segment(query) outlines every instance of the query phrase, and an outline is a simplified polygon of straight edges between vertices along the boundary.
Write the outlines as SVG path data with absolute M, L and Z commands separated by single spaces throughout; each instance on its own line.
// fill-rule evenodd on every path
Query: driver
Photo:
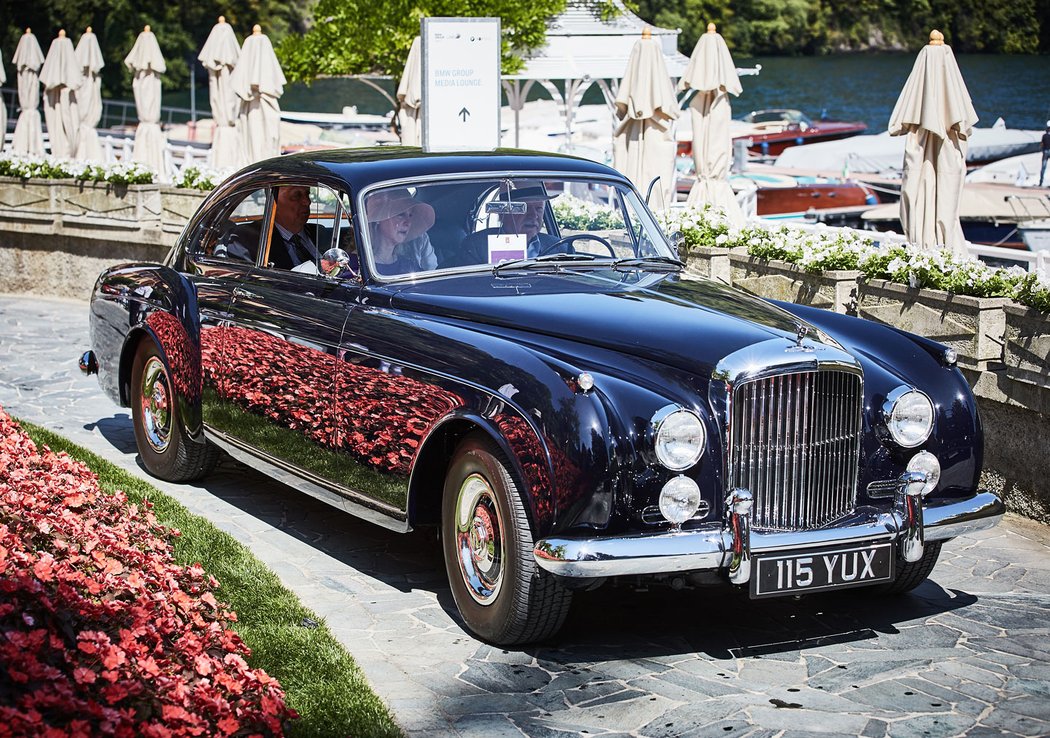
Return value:
M 523 181 L 501 187 L 498 199 L 526 203 L 527 211 L 521 214 L 499 214 L 500 223 L 497 227 L 484 229 L 467 236 L 462 242 L 452 265 L 457 266 L 488 263 L 488 239 L 490 235 L 523 234 L 526 240 L 526 257 L 532 258 L 552 253 L 567 253 L 570 248 L 569 244 L 559 244 L 556 236 L 542 232 L 547 203 L 552 197 L 541 182 Z

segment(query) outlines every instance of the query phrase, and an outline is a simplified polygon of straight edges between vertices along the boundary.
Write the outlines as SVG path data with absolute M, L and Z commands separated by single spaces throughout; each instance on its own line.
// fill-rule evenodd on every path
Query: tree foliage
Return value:
M 274 43 L 290 80 L 310 80 L 318 76 L 363 73 L 400 74 L 409 47 L 423 17 L 500 17 L 503 34 L 503 70 L 510 73 L 520 68 L 522 53 L 542 45 L 549 19 L 563 10 L 567 0 L 536 0 L 527 4 L 500 0 L 319 0 L 310 8 L 312 0 L 196 0 L 192 2 L 143 3 L 136 0 L 3 0 L 0 4 L 0 52 L 13 85 L 10 58 L 24 29 L 31 26 L 45 52 L 61 27 L 76 42 L 86 26 L 93 26 L 106 60 L 103 76 L 104 95 L 130 98 L 131 75 L 122 63 L 144 25 L 151 25 L 169 66 L 163 82 L 167 89 L 186 89 L 191 69 L 204 78 L 196 57 L 218 15 L 224 14 L 241 39 L 258 22 Z M 709 21 L 715 22 L 735 54 L 812 54 L 870 50 L 915 50 L 927 40 L 929 29 L 938 28 L 957 52 L 1033 53 L 1050 51 L 1050 0 L 735 0 L 628 0 L 629 6 L 655 25 L 681 29 L 680 50 L 688 55 Z M 585 0 L 596 15 L 607 16 L 612 8 L 611 0 Z
M 146 23 L 156 35 L 167 65 L 167 71 L 162 79 L 167 89 L 186 89 L 191 68 L 204 75 L 196 58 L 218 16 L 223 14 L 241 39 L 250 32 L 253 24 L 260 23 L 265 33 L 276 43 L 289 34 L 305 30 L 308 0 L 195 0 L 191 2 L 144 2 L 130 0 L 4 0 L 0 5 L 0 46 L 10 82 L 14 79 L 10 62 L 19 39 L 26 27 L 32 28 L 45 55 L 59 29 L 64 29 L 75 44 L 87 26 L 91 26 L 98 39 L 106 65 L 102 72 L 104 95 L 116 97 L 130 97 L 131 75 L 122 62 Z
M 660 26 L 681 28 L 680 50 L 688 55 L 709 21 L 714 21 L 734 53 L 745 55 L 812 54 L 873 50 L 916 50 L 927 42 L 930 29 L 938 28 L 956 52 L 1030 53 L 1050 50 L 1050 0 L 735 0 L 637 0 L 638 14 Z
M 305 35 L 286 37 L 277 51 L 288 79 L 309 81 L 319 76 L 372 73 L 400 75 L 413 38 L 420 33 L 420 20 L 425 17 L 501 17 L 502 59 L 504 73 L 520 68 L 520 51 L 542 46 L 548 19 L 564 10 L 566 0 L 537 0 L 527 3 L 509 2 L 505 0 L 392 0 L 378 3 L 367 0 L 319 0 L 313 11 L 313 26 Z M 607 3 L 595 1 L 593 5 L 597 14 L 607 7 Z

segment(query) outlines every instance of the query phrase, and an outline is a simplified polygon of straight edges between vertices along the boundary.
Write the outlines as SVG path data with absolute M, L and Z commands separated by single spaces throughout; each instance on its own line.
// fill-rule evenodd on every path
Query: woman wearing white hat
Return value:
M 370 225 L 370 239 L 372 260 L 379 274 L 391 275 L 415 272 L 434 268 L 433 249 L 425 233 L 435 223 L 435 211 L 429 204 L 418 201 L 406 189 L 382 190 L 370 196 L 366 203 L 367 219 Z

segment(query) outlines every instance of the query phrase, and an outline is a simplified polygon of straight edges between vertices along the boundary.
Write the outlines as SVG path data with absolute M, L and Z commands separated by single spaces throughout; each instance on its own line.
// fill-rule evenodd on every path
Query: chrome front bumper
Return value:
M 897 541 L 902 558 L 911 562 L 921 558 L 923 542 L 949 539 L 970 532 L 991 528 L 997 524 L 1005 512 L 1005 507 L 998 497 L 988 492 L 980 492 L 965 500 L 935 500 L 927 502 L 908 489 L 920 484 L 917 478 L 903 479 L 894 509 L 886 513 L 863 508 L 831 528 L 793 532 L 750 531 L 748 524 L 750 495 L 744 490 L 735 490 L 727 500 L 727 524 L 713 523 L 695 529 L 610 537 L 578 538 L 548 538 L 538 541 L 534 549 L 537 563 L 548 572 L 571 578 L 589 578 L 727 569 L 734 584 L 746 583 L 750 577 L 750 558 L 752 553 L 778 552 L 865 542 Z

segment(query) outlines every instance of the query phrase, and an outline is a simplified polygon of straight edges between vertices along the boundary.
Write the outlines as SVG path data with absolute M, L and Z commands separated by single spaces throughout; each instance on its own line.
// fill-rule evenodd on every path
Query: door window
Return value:
M 356 250 L 346 197 L 323 185 L 284 185 L 274 189 L 274 215 L 272 229 L 270 233 L 267 265 L 272 268 L 289 270 L 303 273 L 339 276 L 348 269 L 356 272 Z

